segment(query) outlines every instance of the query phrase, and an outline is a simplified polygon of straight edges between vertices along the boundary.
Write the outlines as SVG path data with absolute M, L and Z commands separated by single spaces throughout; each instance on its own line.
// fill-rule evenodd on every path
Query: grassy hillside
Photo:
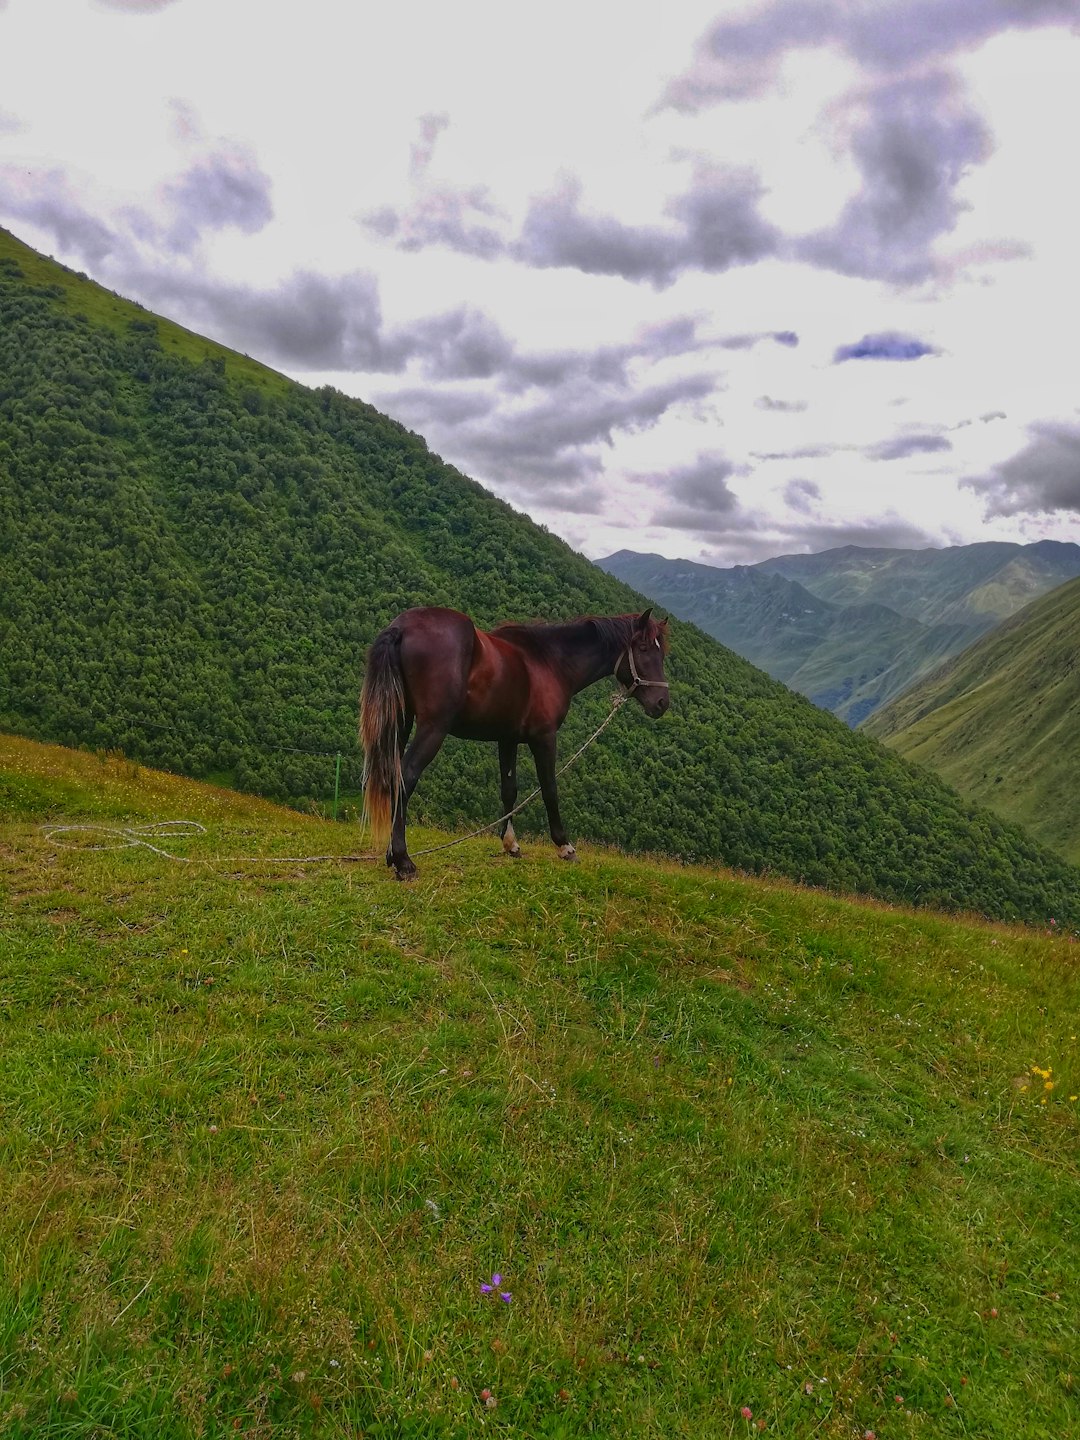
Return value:
M 740 654 L 853 726 L 1036 596 L 1080 574 L 1080 546 L 1048 541 L 1022 546 L 1004 541 L 920 552 L 847 546 L 817 554 L 784 556 L 752 566 L 716 567 L 623 550 L 599 562 L 601 567 L 691 621 Z
M 718 1436 L 1055 1437 L 1070 1434 L 1078 1411 L 1075 1339 L 1080 1324 L 1078 971 L 1068 938 L 841 900 L 786 885 L 590 849 L 570 868 L 538 848 L 515 865 L 484 839 L 431 858 L 415 887 L 398 887 L 379 866 L 260 864 L 247 857 L 341 853 L 354 837 L 345 828 L 113 759 L 0 740 L 0 1157 L 0 1426 L 7 1437 L 287 1437 Z M 89 832 L 47 833 L 42 822 L 160 826 L 155 844 L 187 864 Z M 206 834 L 165 838 L 162 821 L 200 821 Z M 509 1303 L 480 1293 L 496 1272 Z
M 908 758 L 930 767 L 963 793 L 989 806 L 1076 861 L 1080 861 L 1080 818 L 1076 802 L 1080 776 L 1080 579 L 1045 595 L 871 719 L 867 728 Z
M 359 782 L 356 701 L 366 644 L 398 611 L 414 604 L 445 604 L 469 611 L 480 622 L 630 611 L 644 600 L 430 453 L 423 441 L 362 402 L 248 371 L 218 347 L 192 357 L 169 325 L 121 302 L 0 234 L 0 726 L 40 739 L 121 751 L 140 761 L 303 805 L 332 794 L 337 752 L 353 806 Z M 772 870 L 819 884 L 1032 921 L 1080 914 L 1080 875 L 1027 839 L 797 697 L 688 625 L 672 634 L 673 711 L 656 725 L 631 705 L 565 785 L 564 810 L 574 836 L 693 858 L 714 856 L 748 870 Z M 490 817 L 498 804 L 494 747 L 451 743 L 422 779 L 414 813 L 453 824 Z M 607 691 L 600 686 L 576 704 L 564 734 L 564 753 L 582 741 L 607 710 Z

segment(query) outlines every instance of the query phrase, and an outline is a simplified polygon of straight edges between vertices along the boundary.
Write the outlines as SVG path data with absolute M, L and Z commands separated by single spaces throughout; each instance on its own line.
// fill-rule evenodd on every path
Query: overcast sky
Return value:
M 1080 538 L 1080 367 L 1075 356 L 1080 238 L 1073 152 L 1080 129 L 1080 0 L 665 0 L 664 6 L 549 0 L 543 6 L 418 0 L 373 6 L 330 0 L 0 0 L 0 224 L 114 289 L 310 384 L 329 383 L 372 402 L 426 437 L 434 450 L 594 558 L 623 547 L 728 564 L 848 543 L 921 546 L 998 539 Z

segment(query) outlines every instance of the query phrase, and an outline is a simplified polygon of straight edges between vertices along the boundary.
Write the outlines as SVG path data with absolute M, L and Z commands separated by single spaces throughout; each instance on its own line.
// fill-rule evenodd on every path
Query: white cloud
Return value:
M 1075 6 L 1062 0 L 959 0 L 949 8 L 908 0 L 854 8 L 833 0 L 671 0 L 660 26 L 647 8 L 551 0 L 542 16 L 492 0 L 369 9 L 311 0 L 302 12 L 280 0 L 0 3 L 0 223 L 116 288 L 296 374 L 381 401 L 430 437 L 441 453 L 596 556 L 623 546 L 732 559 L 859 535 L 925 536 L 930 541 L 1077 535 L 1069 469 L 1076 400 L 1071 305 L 1079 233 L 1060 163 L 1061 138 L 1080 129 Z M 927 349 L 913 364 L 887 357 L 889 337 Z

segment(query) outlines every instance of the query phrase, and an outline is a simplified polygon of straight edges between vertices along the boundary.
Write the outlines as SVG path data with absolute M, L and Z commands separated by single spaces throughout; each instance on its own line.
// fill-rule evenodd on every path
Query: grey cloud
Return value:
M 400 212 L 388 206 L 377 210 L 368 212 L 360 218 L 360 224 L 371 234 L 378 238 L 387 240 L 394 239 L 398 234 L 401 224 L 401 217 Z
M 955 80 L 941 72 L 902 80 L 876 90 L 865 100 L 864 115 L 852 138 L 852 155 L 861 176 L 860 190 L 845 206 L 834 226 L 799 241 L 795 249 L 801 258 L 844 274 L 908 284 L 924 280 L 934 271 L 932 244 L 942 234 L 954 229 L 960 210 L 955 190 L 966 168 L 987 158 L 991 147 L 987 128 L 963 100 Z
M 658 358 L 687 353 L 702 346 L 697 334 L 698 320 L 692 316 L 680 316 L 645 328 L 641 333 L 637 348 L 638 353 Z
M 979 418 L 982 423 L 988 423 L 1000 419 L 1007 419 L 1006 412 L 999 410 L 995 410 L 983 414 Z
M 406 388 L 398 391 L 385 392 L 378 397 L 380 407 L 409 425 L 423 431 L 428 427 L 457 426 L 490 414 L 498 402 L 493 395 L 472 390 Z
M 468 308 L 421 320 L 400 332 L 409 352 L 422 357 L 425 371 L 435 378 L 487 378 L 507 368 L 513 357 L 513 344 L 491 319 L 481 312 Z
M 110 228 L 87 210 L 70 192 L 65 176 L 58 170 L 35 176 L 33 186 L 26 186 L 12 167 L 0 171 L 0 209 L 6 216 L 23 219 L 48 231 L 53 235 L 60 249 L 78 255 L 90 266 L 99 264 L 107 258 L 128 248 Z
M 777 399 L 767 395 L 758 398 L 755 402 L 756 407 L 767 411 L 783 413 L 794 413 L 807 411 L 808 401 L 792 401 Z
M 628 343 L 585 351 L 539 352 L 516 354 L 504 372 L 504 383 L 509 389 L 519 390 L 532 386 L 548 388 L 574 381 L 625 386 L 628 382 L 628 365 L 635 360 L 656 361 L 692 353 L 708 346 L 697 336 L 697 319 L 684 316 L 644 328 Z
M 709 452 L 699 455 L 695 462 L 670 472 L 664 477 L 656 477 L 661 484 L 666 479 L 670 494 L 675 500 L 689 505 L 730 510 L 738 504 L 737 500 L 725 482 L 735 471 L 735 465 L 720 453 Z
M 696 57 L 690 68 L 670 83 L 660 104 L 692 113 L 725 99 L 740 99 L 759 94 L 777 77 L 781 58 L 787 49 L 829 43 L 839 25 L 838 1 L 778 0 L 772 5 L 745 19 L 719 22 L 698 41 Z
M 17 116 L 10 112 L 0 108 L 0 134 L 14 134 L 22 130 L 24 124 Z M 3 5 L 3 0 L 0 0 L 0 10 Z
M 1020 513 L 1080 512 L 1080 427 L 1061 423 L 1045 422 L 1032 427 L 1032 438 L 1022 450 L 996 467 L 989 476 L 962 482 L 983 496 L 988 515 L 1014 515 Z
M 360 216 L 360 224 L 372 235 L 411 252 L 436 245 L 487 260 L 506 256 L 533 268 L 573 268 L 587 274 L 617 276 L 630 281 L 646 281 L 660 289 L 672 283 L 683 270 L 694 268 L 716 273 L 778 253 L 781 235 L 760 217 L 761 182 L 751 172 L 698 164 L 691 187 L 664 207 L 672 225 L 629 225 L 611 215 L 591 214 L 583 209 L 581 181 L 567 176 L 552 193 L 532 198 L 517 239 L 506 237 L 503 217 L 484 186 L 464 188 L 422 186 L 409 207 L 383 207 Z M 771 338 L 782 344 L 798 344 L 793 332 L 771 332 Z
M 922 549 L 958 542 L 924 532 L 891 512 L 868 521 L 831 525 L 815 521 L 787 523 L 757 512 L 740 511 L 733 514 L 716 516 L 708 526 L 693 525 L 693 516 L 685 516 L 687 523 L 678 527 L 699 535 L 706 544 L 699 557 L 709 563 L 721 565 L 753 564 L 787 554 L 804 554 L 851 545 L 879 548 L 901 548 Z
M 615 275 L 631 280 L 647 280 L 660 287 L 671 283 L 679 267 L 682 242 L 679 234 L 653 227 L 631 227 L 611 216 L 588 216 L 580 209 L 581 187 L 577 181 L 567 181 L 556 193 L 532 200 L 520 236 L 511 250 L 515 257 L 537 268 L 568 267 L 590 274 Z
M 947 451 L 952 449 L 951 442 L 943 435 L 932 433 L 916 433 L 896 436 L 869 447 L 866 452 L 869 458 L 875 460 L 888 461 L 909 457 L 916 454 Z
M 845 51 L 875 82 L 854 92 L 843 120 L 851 127 L 850 152 L 861 179 L 860 189 L 831 227 L 793 242 L 789 251 L 795 258 L 849 275 L 910 285 L 973 263 L 1015 258 L 1024 251 L 1013 243 L 990 242 L 963 257 L 935 260 L 933 242 L 954 229 L 961 208 L 956 189 L 964 171 L 986 159 L 991 149 L 990 131 L 964 98 L 959 82 L 946 68 L 952 55 L 1009 30 L 1078 23 L 1078 0 L 905 0 L 853 6 L 849 0 L 775 0 L 747 16 L 718 22 L 700 40 L 693 65 L 670 85 L 662 103 L 688 112 L 714 103 L 759 95 L 778 78 L 784 56 L 792 50 L 823 46 Z
M 566 386 L 556 393 L 547 395 L 523 411 L 506 412 L 501 421 L 501 433 L 489 435 L 506 457 L 516 453 L 522 456 L 558 455 L 569 447 L 600 443 L 612 444 L 615 433 L 648 429 L 673 405 L 706 396 L 713 388 L 712 377 L 692 376 L 622 392 L 596 386 Z
M 778 525 L 773 521 L 767 531 L 764 527 L 757 533 L 750 532 L 741 537 L 738 554 L 749 562 L 795 553 L 813 553 L 848 546 L 913 549 L 933 548 L 942 544 L 942 537 L 930 534 L 891 511 L 877 518 L 847 523 L 831 523 L 814 520 L 804 524 Z
M 735 471 L 735 466 L 722 454 L 711 452 L 699 455 L 693 463 L 662 475 L 641 478 L 667 490 L 667 501 L 653 514 L 651 523 L 703 534 L 726 530 L 740 506 L 738 498 L 728 486 L 727 480 Z
M 4 212 L 27 220 L 50 232 L 61 250 L 79 255 L 92 268 L 107 260 L 124 274 L 139 272 L 135 242 L 174 254 L 190 254 L 197 246 L 201 231 L 233 224 L 247 233 L 258 231 L 272 216 L 269 178 L 248 154 L 216 154 L 205 156 L 164 188 L 163 195 L 175 218 L 163 230 L 143 208 L 132 206 L 122 211 L 122 226 L 114 228 L 93 214 L 72 193 L 65 175 L 59 170 L 34 175 L 29 183 L 10 166 L 0 170 L 0 207 Z
M 188 253 L 195 248 L 203 231 L 233 226 L 248 234 L 255 233 L 269 223 L 274 214 L 270 196 L 272 181 L 249 153 L 212 153 L 201 158 L 182 175 L 164 187 L 164 197 L 176 216 L 167 236 L 166 244 L 177 253 Z
M 506 253 L 507 243 L 494 220 L 502 219 L 485 186 L 457 189 L 444 186 L 438 188 L 426 187 L 405 210 L 384 207 L 361 216 L 359 223 L 374 237 L 392 242 L 402 250 L 413 252 L 430 247 L 440 247 L 484 259 L 492 259 Z
M 1077 22 L 1076 0 L 952 0 L 945 6 L 938 0 L 877 0 L 872 4 L 854 7 L 846 0 L 774 0 L 746 17 L 718 22 L 700 39 L 693 64 L 669 85 L 661 103 L 691 113 L 721 101 L 759 95 L 778 78 L 783 57 L 789 50 L 819 47 L 841 48 L 862 67 L 887 74 L 977 45 L 998 32 Z
M 432 426 L 427 436 L 450 460 L 499 488 L 550 505 L 592 513 L 602 507 L 603 491 L 597 484 L 603 471 L 602 448 L 612 444 L 616 434 L 649 428 L 673 405 L 700 399 L 714 388 L 711 376 L 694 376 L 632 390 L 571 378 L 529 404 L 498 403 L 490 410 L 443 419 L 437 415 L 438 401 L 426 404 L 415 390 L 403 398 L 388 395 L 383 398 L 388 409 L 412 422 L 419 416 Z
M 146 14 L 160 12 L 177 0 L 94 0 L 95 5 L 99 8 L 109 9 L 132 14 Z
M 728 170 L 713 166 L 698 166 L 695 171 L 693 184 L 688 192 L 672 201 L 667 208 L 685 226 L 685 254 L 681 267 L 694 266 L 708 272 L 719 272 L 775 254 L 780 246 L 780 233 L 761 218 L 757 208 L 764 191 L 760 180 L 752 172 Z
M 670 504 L 659 508 L 652 516 L 649 523 L 704 536 L 729 533 L 735 520 L 737 507 L 718 507 L 714 509 L 703 509 L 683 504 Z
M 504 373 L 504 384 L 509 390 L 518 391 L 534 387 L 547 389 L 563 385 L 572 380 L 592 383 L 625 384 L 627 363 L 634 353 L 630 347 L 602 347 L 593 352 L 570 351 L 544 352 L 516 355 Z
M 842 524 L 821 524 L 802 527 L 793 532 L 799 539 L 800 546 L 808 552 L 812 552 L 849 545 L 855 545 L 870 548 L 932 548 L 940 540 L 904 518 L 891 513 L 874 520 Z
M 139 293 L 156 305 L 165 305 L 181 312 L 185 321 L 237 348 L 282 365 L 315 370 L 401 371 L 414 351 L 416 341 L 407 334 L 384 334 L 376 277 L 361 271 L 331 278 L 310 272 L 296 272 L 273 290 L 263 291 L 192 275 L 186 276 L 144 270 L 137 278 Z
M 598 515 L 603 512 L 607 498 L 607 489 L 600 481 L 584 482 L 576 481 L 570 484 L 561 486 L 541 486 L 531 487 L 526 481 L 518 487 L 524 494 L 539 503 L 549 507 L 576 514 Z
M 938 353 L 934 347 L 916 337 L 893 331 L 865 335 L 859 341 L 838 347 L 834 352 L 833 359 L 834 364 L 852 360 L 910 361 Z
M 648 351 L 649 333 L 636 345 L 589 352 L 522 354 L 488 315 L 468 306 L 392 328 L 383 323 L 377 279 L 365 271 L 333 277 L 298 271 L 272 290 L 258 291 L 250 287 L 144 270 L 138 277 L 139 294 L 182 310 L 186 319 L 247 352 L 268 356 L 276 363 L 301 369 L 398 373 L 413 361 L 432 381 L 488 380 L 510 394 L 541 386 L 553 412 L 561 406 L 570 424 L 583 413 L 601 413 L 577 408 L 578 395 L 596 395 L 603 386 L 625 389 L 627 359 Z M 438 395 L 439 391 L 410 391 L 414 407 L 422 394 Z M 536 424 L 542 405 L 527 412 L 530 424 Z M 432 418 L 439 418 L 438 402 L 432 400 Z M 452 409 L 462 404 L 460 398 L 449 403 Z
M 555 193 L 532 200 L 519 238 L 509 250 L 515 258 L 537 268 L 568 267 L 585 273 L 617 276 L 632 281 L 647 281 L 659 289 L 671 284 L 681 271 L 693 268 L 715 273 L 777 253 L 782 237 L 762 219 L 757 209 L 763 191 L 759 180 L 749 172 L 698 166 L 691 189 L 670 201 L 665 212 L 676 222 L 674 227 L 630 226 L 610 215 L 589 215 L 581 209 L 581 185 L 576 179 L 567 179 Z
M 793 347 L 798 345 L 799 341 L 797 334 L 789 331 L 781 332 L 755 332 L 730 336 L 722 338 L 715 343 L 721 348 L 733 350 L 743 350 L 752 348 L 763 341 L 770 340 L 787 347 Z
M 449 125 L 449 115 L 444 112 L 436 113 L 432 112 L 421 116 L 419 122 L 419 136 L 410 148 L 410 174 L 415 178 L 422 176 L 429 169 L 438 137 Z
M 813 459 L 824 458 L 843 450 L 853 448 L 849 446 L 815 444 L 817 445 L 807 445 L 789 450 L 769 452 L 753 452 L 753 458 L 760 461 L 768 461 L 802 459 Z
M 819 485 L 807 479 L 796 479 L 789 482 L 783 492 L 785 501 L 791 509 L 806 514 L 814 508 L 814 502 L 820 501 L 821 493 Z

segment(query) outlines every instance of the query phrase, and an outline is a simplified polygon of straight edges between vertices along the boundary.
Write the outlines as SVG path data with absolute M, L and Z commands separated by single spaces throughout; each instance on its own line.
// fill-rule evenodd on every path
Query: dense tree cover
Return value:
M 422 440 L 360 401 L 271 378 L 263 386 L 231 371 L 219 350 L 196 364 L 161 342 L 168 327 L 135 308 L 121 331 L 87 320 L 67 272 L 63 286 L 32 283 L 15 258 L 0 259 L 0 727 L 67 744 L 114 748 L 156 765 L 300 803 L 333 790 L 333 752 L 343 751 L 345 783 L 357 787 L 356 701 L 366 645 L 382 625 L 411 604 L 448 604 L 468 611 L 482 626 L 503 619 L 628 612 L 641 598 L 432 454 Z M 818 884 L 1006 916 L 1080 920 L 1079 874 L 1031 840 L 793 694 L 690 626 L 672 622 L 673 711 L 655 725 L 630 705 L 562 784 L 575 836 L 786 874 Z M 422 780 L 415 811 L 444 823 L 477 823 L 499 812 L 495 747 L 450 743 Z M 609 691 L 601 685 L 577 701 L 563 734 L 564 754 L 605 714 Z M 543 827 L 539 807 L 523 829 Z

